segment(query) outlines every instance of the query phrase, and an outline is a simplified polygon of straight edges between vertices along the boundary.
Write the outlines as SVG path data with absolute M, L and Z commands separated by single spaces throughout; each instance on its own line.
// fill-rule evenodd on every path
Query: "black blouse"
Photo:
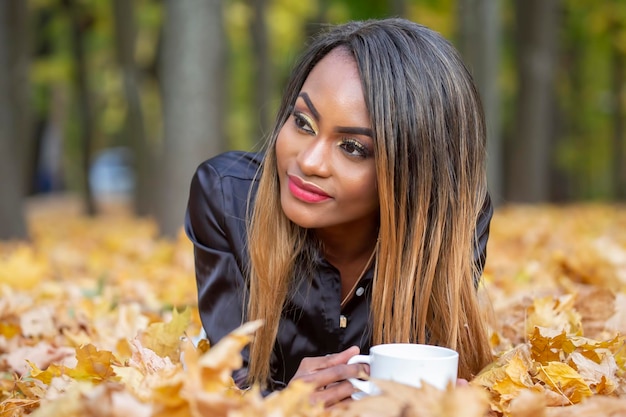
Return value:
M 209 341 L 214 344 L 245 321 L 246 291 L 245 273 L 249 261 L 246 243 L 246 214 L 250 192 L 253 200 L 258 183 L 254 178 L 262 159 L 261 153 L 227 152 L 202 163 L 197 169 L 192 181 L 185 222 L 186 233 L 194 245 L 195 265 L 200 316 Z M 316 268 L 311 279 L 301 280 L 294 293 L 289 298 L 283 312 L 271 361 L 271 374 L 270 389 L 279 389 L 285 386 L 294 375 L 302 359 L 341 351 L 353 345 L 359 346 L 362 353 L 368 354 L 371 341 L 368 322 L 373 274 L 373 264 L 365 273 L 351 300 L 341 309 L 341 283 L 339 271 L 324 259 L 315 259 Z M 488 195 L 477 225 L 478 243 L 476 250 L 476 261 L 482 271 L 485 261 L 490 222 L 493 209 Z M 245 385 L 248 349 L 243 352 L 244 368 L 234 374 L 238 385 Z

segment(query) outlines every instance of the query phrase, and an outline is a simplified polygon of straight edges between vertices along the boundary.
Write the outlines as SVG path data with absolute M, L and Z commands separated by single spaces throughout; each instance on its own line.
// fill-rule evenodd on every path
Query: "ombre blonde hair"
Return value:
M 492 359 L 478 303 L 475 283 L 479 274 L 474 257 L 477 219 L 487 194 L 485 167 L 485 123 L 480 99 L 469 73 L 452 45 L 433 30 L 409 21 L 395 18 L 348 23 L 328 29 L 314 40 L 295 67 L 287 86 L 269 142 L 250 219 L 248 240 L 250 257 L 248 320 L 261 319 L 265 321 L 250 348 L 249 382 L 264 385 L 269 375 L 270 359 L 277 335 L 282 309 L 293 284 L 296 261 L 311 244 L 309 233 L 287 219 L 281 208 L 275 151 L 276 138 L 310 71 L 331 50 L 340 47 L 350 52 L 357 63 L 375 140 L 375 156 L 380 206 L 379 245 L 373 284 L 370 319 L 372 343 L 411 342 L 435 344 L 454 348 L 460 353 L 459 376 L 469 379 Z

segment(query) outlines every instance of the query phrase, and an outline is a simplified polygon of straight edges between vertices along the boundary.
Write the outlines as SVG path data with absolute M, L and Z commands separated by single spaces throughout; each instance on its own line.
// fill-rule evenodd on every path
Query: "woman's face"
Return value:
M 345 229 L 366 227 L 370 228 L 377 223 L 379 210 L 373 140 L 370 121 L 365 104 L 361 83 L 355 61 L 347 51 L 335 49 L 323 58 L 312 70 L 306 80 L 295 103 L 294 110 L 280 131 L 276 143 L 276 152 L 282 209 L 290 220 L 302 227 L 318 229 L 339 227 Z

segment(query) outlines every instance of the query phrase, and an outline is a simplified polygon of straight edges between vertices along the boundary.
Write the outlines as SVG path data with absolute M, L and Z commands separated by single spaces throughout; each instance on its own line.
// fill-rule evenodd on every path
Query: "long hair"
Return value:
M 372 291 L 370 324 L 373 343 L 412 342 L 443 345 L 460 351 L 459 376 L 469 379 L 491 360 L 489 345 L 479 309 L 475 285 L 474 245 L 476 240 L 476 222 L 486 195 L 485 155 L 486 135 L 482 106 L 471 76 L 453 46 L 436 32 L 410 21 L 396 18 L 349 23 L 330 28 L 314 39 L 295 67 L 288 82 L 269 141 L 249 226 L 250 280 L 249 319 L 264 319 L 265 323 L 250 347 L 249 382 L 264 384 L 269 374 L 270 358 L 276 339 L 282 309 L 291 288 L 296 260 L 308 244 L 308 232 L 287 219 L 281 209 L 275 150 L 276 139 L 310 71 L 331 50 L 341 47 L 351 52 L 357 64 L 375 141 L 375 156 L 380 206 L 379 246 Z

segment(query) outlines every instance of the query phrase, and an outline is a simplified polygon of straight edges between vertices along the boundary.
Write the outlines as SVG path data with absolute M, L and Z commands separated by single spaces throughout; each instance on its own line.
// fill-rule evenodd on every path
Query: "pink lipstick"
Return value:
M 296 198 L 307 203 L 319 203 L 331 199 L 331 197 L 316 185 L 306 182 L 297 176 L 293 175 L 288 175 L 289 180 L 288 183 L 288 187 L 292 195 Z

